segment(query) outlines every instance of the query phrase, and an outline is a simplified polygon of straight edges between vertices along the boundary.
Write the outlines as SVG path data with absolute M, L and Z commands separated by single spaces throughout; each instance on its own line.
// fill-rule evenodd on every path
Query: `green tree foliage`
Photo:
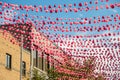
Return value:
M 47 80 L 45 78 L 45 74 L 40 74 L 38 70 L 36 69 L 34 69 L 33 72 L 33 76 L 32 80 Z
M 94 62 L 95 62 L 94 59 L 88 59 L 84 61 L 83 64 L 83 65 L 77 67 L 77 68 L 74 66 L 70 66 L 70 63 L 67 64 L 63 66 L 62 64 L 61 68 L 67 69 L 73 71 L 77 74 L 81 74 L 77 76 L 75 75 L 73 75 L 69 73 L 60 73 L 56 70 L 58 69 L 52 68 L 51 68 L 46 72 L 48 72 L 47 76 L 48 74 L 48 79 L 45 79 L 45 75 L 44 74 L 40 75 L 42 74 L 39 74 L 39 71 L 35 69 L 33 71 L 33 76 L 34 76 L 32 80 L 58 80 L 58 78 L 62 79 L 62 80 L 66 79 L 65 80 L 73 79 L 71 80 L 79 80 L 83 79 L 90 80 L 105 80 L 103 75 L 101 74 L 99 74 L 95 76 L 94 69 L 95 71 L 95 66 L 96 66 Z
M 33 76 L 32 80 L 46 80 L 46 78 L 45 74 L 40 74 L 40 72 L 36 69 L 34 69 L 33 72 Z M 29 80 L 28 78 L 27 80 Z
M 47 80 L 57 80 L 57 78 L 61 76 L 56 70 L 55 68 L 52 68 L 48 70 L 48 75 L 49 79 Z

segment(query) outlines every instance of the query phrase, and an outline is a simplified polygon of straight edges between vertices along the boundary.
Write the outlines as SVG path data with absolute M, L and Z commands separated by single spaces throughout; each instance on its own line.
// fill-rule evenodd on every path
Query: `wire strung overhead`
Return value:
M 73 61 L 76 60 L 80 61 L 90 57 L 94 57 L 96 59 L 96 63 L 97 65 L 96 70 L 103 71 L 103 74 L 106 70 L 106 75 L 110 78 L 110 76 L 114 76 L 111 72 L 114 71 L 116 76 L 119 77 L 118 74 L 120 74 L 120 73 L 116 72 L 120 69 L 119 67 L 120 63 L 120 54 L 119 56 L 120 48 L 119 50 L 120 42 L 119 44 L 120 40 L 119 36 L 120 34 L 119 28 L 120 30 L 120 14 L 118 13 L 106 15 L 102 15 L 91 17 L 79 17 L 75 18 L 69 17 L 71 18 L 57 17 L 51 17 L 35 15 L 28 13 L 31 11 L 37 13 L 43 13 L 45 12 L 46 14 L 51 13 L 51 14 L 58 13 L 63 13 L 67 14 L 72 12 L 76 14 L 76 13 L 83 12 L 87 13 L 90 11 L 96 11 L 96 13 L 101 10 L 103 10 L 118 9 L 120 8 L 120 2 L 113 3 L 109 4 L 103 4 L 109 2 L 109 0 L 95 0 L 95 1 L 66 4 L 61 5 L 63 4 L 56 5 L 56 4 L 45 6 L 47 5 L 23 5 L 13 4 L 1 2 L 0 3 L 1 10 L 0 11 L 0 19 L 6 20 L 2 23 L 5 25 L 0 26 L 1 32 L 4 36 L 5 39 L 9 38 L 9 34 L 5 34 L 8 32 L 12 34 L 19 42 L 20 38 L 20 35 L 23 33 L 24 37 L 23 41 L 25 42 L 23 46 L 24 48 L 36 50 L 41 51 L 41 50 L 51 55 L 57 56 L 64 59 L 60 62 L 64 64 L 67 59 L 68 58 L 64 56 L 65 54 L 61 51 L 65 51 L 68 55 L 72 57 Z M 59 68 L 61 69 L 57 71 L 62 71 L 70 74 L 79 75 L 77 72 L 77 74 L 66 69 Z M 15 39 L 12 38 L 8 40 L 14 44 L 19 45 L 21 44 L 17 43 L 16 43 Z M 39 45 L 42 47 L 31 47 L 31 42 L 37 45 Z M 25 13 L 23 12 L 19 13 L 16 11 L 26 11 Z M 27 24 L 25 25 L 16 25 L 16 23 L 19 24 Z M 61 48 L 56 48 L 56 46 L 58 46 Z M 13 16 L 8 13 L 14 14 Z M 57 45 L 53 45 L 54 42 Z M 107 71 L 112 71 L 110 72 L 107 73 Z M 51 59 L 51 64 L 53 60 Z M 78 33 L 79 34 L 74 34 L 74 33 Z M 31 31 L 31 33 L 28 32 Z M 8 25 L 11 24 L 13 25 Z

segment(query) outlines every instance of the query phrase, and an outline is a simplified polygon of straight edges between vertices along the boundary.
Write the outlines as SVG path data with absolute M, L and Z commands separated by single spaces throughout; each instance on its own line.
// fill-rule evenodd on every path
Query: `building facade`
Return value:
M 21 47 L 19 45 L 15 45 L 17 44 L 18 44 L 18 43 L 12 35 L 6 32 L 5 34 L 2 29 L 1 31 L 0 29 L 0 80 L 19 80 L 20 78 L 20 61 Z M 29 76 L 30 64 L 30 52 L 27 50 L 23 49 L 22 54 L 23 52 L 22 63 L 22 68 L 23 66 L 22 71 L 22 80 L 27 80 L 28 76 Z M 14 42 L 15 44 L 14 44 L 11 42 L 10 41 L 11 39 L 15 41 Z
M 0 26 L 0 80 L 19 80 L 20 78 L 20 62 L 21 46 L 20 48 L 21 43 L 21 39 L 23 36 L 23 43 L 22 41 L 23 46 L 22 55 L 23 55 L 22 62 L 22 80 L 26 80 L 26 79 L 30 78 L 30 72 L 32 66 L 32 71 L 34 69 L 40 70 L 39 71 L 47 76 L 47 71 L 52 67 L 57 66 L 62 63 L 59 62 L 64 62 L 64 58 L 61 58 L 67 56 L 63 56 L 64 55 L 62 51 L 56 46 L 46 37 L 38 31 L 34 28 L 36 27 L 30 27 L 33 25 L 25 24 L 15 24 L 13 25 L 4 25 Z M 31 49 L 31 47 L 32 46 L 35 48 Z M 31 66 L 31 61 L 33 65 Z M 32 58 L 31 55 L 31 54 L 33 54 Z M 60 57 L 59 56 L 59 55 L 63 55 Z

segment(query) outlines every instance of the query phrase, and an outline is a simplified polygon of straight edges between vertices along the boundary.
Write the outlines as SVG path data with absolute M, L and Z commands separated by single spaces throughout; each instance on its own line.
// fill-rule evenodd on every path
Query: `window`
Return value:
M 6 68 L 11 69 L 11 62 L 12 56 L 10 54 L 6 53 Z
M 32 64 L 36 67 L 38 67 L 38 47 L 35 45 L 34 44 L 35 50 L 32 52 L 34 53 L 33 56 L 34 60 L 33 58 L 34 64 Z
M 42 53 L 42 70 L 44 70 L 44 53 Z
M 22 75 L 25 76 L 26 74 L 26 62 L 24 61 L 22 61 Z
M 38 51 L 36 49 L 36 67 L 38 67 Z
M 34 61 L 33 65 L 36 67 L 38 67 L 38 52 L 39 51 L 35 50 L 33 52 L 33 61 Z
M 52 64 L 54 70 L 55 66 L 54 68 L 54 62 Z
M 49 58 L 49 54 L 47 54 L 47 69 L 51 68 L 50 67 Z

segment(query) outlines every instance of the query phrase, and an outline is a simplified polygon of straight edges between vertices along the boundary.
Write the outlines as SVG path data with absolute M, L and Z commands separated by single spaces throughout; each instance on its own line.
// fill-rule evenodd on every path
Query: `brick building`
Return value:
M 14 44 L 9 41 L 9 40 L 14 39 L 14 42 L 17 43 L 19 42 L 17 41 L 16 41 L 12 35 L 8 33 L 7 32 L 3 34 L 3 32 L 4 31 L 0 30 L 0 80 L 19 80 L 20 74 L 20 56 L 21 50 L 20 46 Z M 22 70 L 23 74 L 22 72 L 23 76 L 23 80 L 25 80 L 29 77 L 28 76 L 30 65 L 30 52 L 27 50 L 23 49 L 23 60 L 22 58 L 23 68 Z
M 60 54 L 64 55 L 62 51 L 52 43 L 49 39 L 39 32 L 35 30 L 35 28 L 30 25 L 26 24 L 16 24 L 12 25 L 4 25 L 0 26 L 0 80 L 19 80 L 20 76 L 20 59 L 21 47 L 19 46 L 21 42 L 21 32 L 23 36 L 23 57 L 22 62 L 23 66 L 22 71 L 22 80 L 25 80 L 29 78 L 30 76 L 31 58 L 31 52 L 32 54 L 31 47 L 31 39 L 34 40 L 33 46 L 36 47 L 38 47 L 33 50 L 33 64 L 32 68 L 37 68 L 40 72 L 45 74 L 46 76 L 47 74 L 47 70 L 59 64 L 62 64 L 59 62 L 63 62 L 63 58 L 60 58 L 58 54 Z M 54 60 L 53 62 L 48 61 L 48 58 L 50 58 Z M 38 35 L 33 37 L 32 38 L 31 34 L 34 33 L 34 35 Z M 44 44 L 37 44 L 38 41 Z M 41 50 L 41 51 L 37 49 L 38 48 L 42 49 Z M 14 28 L 15 29 L 10 29 L 10 28 Z M 41 38 L 40 40 L 38 39 Z M 47 50 L 46 48 L 47 46 Z M 57 54 L 56 52 L 57 50 Z M 23 26 L 25 27 L 22 27 Z

